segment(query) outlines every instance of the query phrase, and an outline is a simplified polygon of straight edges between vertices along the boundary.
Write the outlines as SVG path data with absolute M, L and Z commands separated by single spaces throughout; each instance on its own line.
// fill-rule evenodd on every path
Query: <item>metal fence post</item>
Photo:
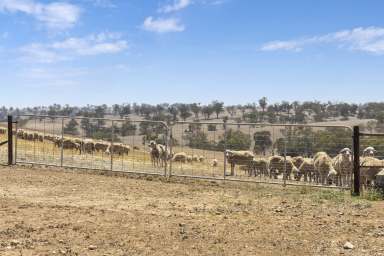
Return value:
M 112 136 L 111 140 L 111 144 L 110 155 L 111 153 L 110 160 L 110 170 L 112 173 L 113 169 L 113 163 L 114 147 L 114 138 L 115 134 L 114 125 L 114 121 L 112 120 L 111 136 Z
M 14 164 L 18 163 L 17 162 L 17 153 L 18 137 L 18 121 L 13 122 L 15 123 L 15 139 L 14 154 Z
M 168 156 L 169 142 L 169 127 L 164 125 L 166 129 L 165 146 L 165 158 L 164 165 L 165 163 L 164 174 L 165 179 L 167 176 L 168 161 L 169 155 Z
M 353 133 L 353 144 L 354 164 L 354 180 L 353 195 L 358 196 L 360 196 L 360 131 L 359 126 L 354 126 Z
M 8 165 L 13 165 L 13 116 L 9 115 L 8 118 Z
M 226 155 L 227 147 L 227 123 L 228 122 L 224 121 L 224 150 L 224 171 L 223 178 L 226 179 L 227 169 L 227 153 Z M 235 175 L 233 174 L 231 173 L 231 175 Z
M 169 137 L 170 141 L 169 139 L 169 145 L 171 157 L 169 165 L 169 169 L 168 173 L 169 179 L 172 175 L 172 165 L 173 149 L 173 126 L 169 127 L 170 134 Z
M 64 159 L 64 116 L 62 119 L 61 130 L 62 128 L 61 133 L 61 153 L 60 162 L 60 166 L 63 167 Z
M 283 180 L 283 184 L 284 188 L 286 186 L 287 174 L 287 135 L 288 137 L 287 127 L 285 127 L 284 145 L 284 169 Z

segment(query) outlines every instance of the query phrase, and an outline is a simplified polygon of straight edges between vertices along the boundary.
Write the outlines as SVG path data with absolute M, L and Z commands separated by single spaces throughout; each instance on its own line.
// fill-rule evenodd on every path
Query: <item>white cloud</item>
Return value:
M 166 5 L 160 8 L 159 11 L 160 12 L 164 13 L 168 13 L 182 10 L 182 9 L 186 8 L 193 3 L 192 2 L 191 0 L 173 0 L 173 3 L 171 4 Z
M 155 19 L 152 17 L 147 17 L 144 22 L 143 27 L 145 30 L 159 33 L 176 32 L 181 32 L 185 30 L 185 26 L 181 24 L 179 20 L 174 18 L 168 18 L 164 19 L 160 18 L 159 19 Z
M 384 54 L 384 28 L 376 27 L 368 27 L 366 28 L 360 27 L 353 29 L 340 31 L 324 35 L 316 36 L 311 37 L 285 41 L 275 41 L 269 42 L 261 46 L 260 50 L 265 51 L 287 50 L 290 51 L 300 51 L 306 46 L 318 44 L 335 44 L 341 48 L 345 48 L 351 50 L 367 52 L 377 54 Z
M 274 42 L 270 42 L 262 46 L 261 50 L 266 51 L 285 50 L 290 50 L 299 51 L 301 50 L 300 45 L 301 44 L 295 41 L 272 41 Z
M 115 8 L 116 6 L 113 2 L 112 0 L 84 0 L 87 2 L 91 3 L 95 6 L 105 8 Z
M 75 5 L 64 2 L 54 2 L 46 4 L 42 3 L 32 0 L 0 0 L 0 11 L 4 12 L 15 13 L 20 12 L 32 16 L 47 27 L 53 29 L 67 29 L 73 27 L 78 21 L 81 13 L 80 8 Z
M 52 63 L 66 60 L 69 58 L 65 56 L 62 56 L 48 47 L 44 45 L 40 44 L 31 44 L 21 48 L 21 51 L 23 55 L 23 60 L 30 62 L 48 63 Z
M 220 5 L 225 3 L 229 1 L 230 0 L 201 0 L 202 3 L 208 5 Z
M 67 68 L 59 67 L 61 68 L 43 67 L 34 67 L 30 68 L 25 68 L 20 71 L 19 76 L 25 81 L 27 86 L 31 88 L 44 88 L 61 87 L 66 88 L 70 87 L 75 88 L 81 84 L 80 81 L 84 76 L 89 75 L 88 70 L 83 68 Z
M 114 33 L 99 33 L 101 34 L 87 36 L 82 38 L 71 37 L 61 41 L 54 42 L 50 44 L 30 44 L 20 49 L 24 56 L 23 60 L 42 63 L 51 63 L 68 60 L 81 56 L 87 56 L 105 54 L 113 54 L 121 52 L 128 48 L 128 44 L 127 41 L 121 39 L 121 35 Z

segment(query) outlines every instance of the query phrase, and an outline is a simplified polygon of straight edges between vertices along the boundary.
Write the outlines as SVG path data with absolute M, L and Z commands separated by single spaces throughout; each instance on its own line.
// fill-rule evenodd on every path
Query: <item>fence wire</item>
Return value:
M 319 126 L 283 124 L 279 125 L 211 122 L 176 122 L 169 126 L 162 122 L 146 121 L 137 121 L 126 119 L 32 116 L 19 116 L 17 120 L 16 163 L 32 163 L 68 167 L 126 172 L 155 174 L 173 176 L 183 176 L 200 178 L 272 183 L 295 185 L 332 186 L 350 187 L 352 180 L 352 131 L 349 127 L 339 126 Z M 378 152 L 384 152 L 384 149 L 379 142 L 367 141 L 361 145 L 376 145 Z M 342 153 L 344 157 L 341 168 L 335 163 Z M 315 157 L 319 157 L 319 151 L 323 162 L 316 166 Z
M 228 153 L 227 162 L 228 162 L 227 179 L 238 179 L 250 181 L 299 185 L 340 186 L 347 187 L 351 187 L 351 178 L 353 170 L 352 157 L 352 132 L 350 128 L 334 126 L 284 125 L 250 124 L 227 124 L 227 149 Z M 348 181 L 341 183 L 341 179 L 344 174 L 337 168 L 336 160 L 340 155 L 343 150 L 347 153 L 344 159 L 347 165 Z
M 8 131 L 7 122 L 2 120 L 0 122 L 0 143 L 8 140 Z M 6 144 L 1 146 L 0 147 L 0 164 L 6 164 L 8 160 L 8 149 Z
M 384 134 L 374 134 L 364 133 L 360 140 L 360 178 L 360 183 L 362 187 L 367 188 L 375 188 L 377 187 L 384 188 Z
M 221 178 L 223 177 L 225 161 L 224 160 L 225 138 L 225 127 L 223 123 L 204 123 L 196 122 L 192 123 L 182 122 L 176 122 L 172 127 L 172 136 L 170 141 L 172 152 L 172 175 L 179 176 L 183 176 L 209 178 Z

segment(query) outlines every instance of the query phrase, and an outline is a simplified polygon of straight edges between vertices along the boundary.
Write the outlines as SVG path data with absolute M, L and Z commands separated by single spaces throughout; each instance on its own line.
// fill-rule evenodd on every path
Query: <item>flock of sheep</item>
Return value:
M 247 172 L 249 176 L 266 176 L 277 179 L 280 174 L 288 180 L 294 180 L 299 181 L 302 179 L 306 182 L 312 182 L 325 185 L 350 186 L 353 174 L 353 162 L 352 151 L 348 148 L 343 148 L 336 157 L 332 158 L 325 152 L 319 152 L 312 158 L 305 158 L 300 156 L 296 157 L 273 156 L 268 158 L 256 158 L 253 153 L 249 151 L 236 151 L 226 150 L 226 156 L 227 160 L 231 167 L 231 175 L 235 175 L 235 166 L 238 165 L 243 170 Z M 384 168 L 384 160 L 375 159 L 376 150 L 372 147 L 368 147 L 363 152 L 361 159 L 361 163 L 360 174 L 363 185 L 371 186 L 375 180 L 378 173 L 382 172 Z
M 56 147 L 65 149 L 76 150 L 79 154 L 86 153 L 91 154 L 95 153 L 116 154 L 121 156 L 124 155 L 128 155 L 131 150 L 131 146 L 120 143 L 114 143 L 112 144 L 109 142 L 101 140 L 84 139 L 73 137 L 63 137 L 55 135 L 49 134 L 45 134 L 37 132 L 33 132 L 20 129 L 17 132 L 17 138 L 29 141 L 38 141 L 42 142 L 47 141 L 52 142 Z
M 280 175 L 288 180 L 292 180 L 316 183 L 326 185 L 349 186 L 352 180 L 353 166 L 352 151 L 348 148 L 343 148 L 336 157 L 332 158 L 325 152 L 318 152 L 313 158 L 273 156 L 269 157 L 256 157 L 252 151 L 240 151 L 226 150 L 224 153 L 226 161 L 230 167 L 230 175 L 235 176 L 235 167 L 238 166 L 250 176 L 262 176 L 277 180 Z M 121 143 L 111 143 L 107 141 L 100 140 L 84 139 L 73 137 L 64 137 L 19 129 L 17 132 L 17 138 L 30 141 L 50 141 L 58 148 L 74 150 L 81 154 L 92 154 L 96 153 L 111 154 L 115 154 L 121 156 L 128 156 L 131 150 L 131 146 Z M 149 146 L 149 153 L 153 167 L 163 167 L 170 161 L 184 163 L 190 163 L 197 162 L 202 163 L 206 161 L 205 157 L 201 155 L 190 155 L 184 152 L 173 153 L 167 146 L 150 141 Z M 384 160 L 380 160 L 375 157 L 376 151 L 372 146 L 365 149 L 361 158 L 361 166 L 360 170 L 363 185 L 371 185 L 375 181 L 376 175 L 384 169 Z M 218 159 L 213 159 L 210 163 L 212 167 L 217 167 L 219 163 Z M 0 134 L 6 134 L 6 129 L 0 127 Z M 139 147 L 133 147 L 133 150 L 139 150 Z

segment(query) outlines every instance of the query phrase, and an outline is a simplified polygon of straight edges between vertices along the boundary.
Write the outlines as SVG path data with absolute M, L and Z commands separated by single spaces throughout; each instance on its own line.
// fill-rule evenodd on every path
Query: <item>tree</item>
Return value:
M 123 123 L 121 129 L 121 134 L 123 137 L 126 136 L 131 136 L 136 135 L 137 126 L 133 123 L 129 121 L 127 121 Z
M 256 152 L 261 153 L 264 155 L 266 154 L 266 150 L 272 146 L 271 132 L 267 131 L 259 131 L 261 132 L 256 132 L 254 135 L 254 139 L 255 143 L 254 150 Z
M 87 118 L 85 118 L 81 120 L 81 129 L 84 130 L 87 137 L 90 137 L 90 135 L 92 132 L 92 126 L 89 119 Z
M 137 103 L 133 103 L 132 109 L 133 107 L 133 111 L 136 115 L 140 115 L 141 113 L 141 108 Z
M 94 117 L 97 118 L 103 118 L 105 117 L 106 109 L 107 111 L 107 107 L 106 105 L 102 105 L 100 106 L 96 106 L 95 110 L 94 111 Z M 98 119 L 97 122 L 97 127 L 99 128 L 105 125 L 105 121 L 101 119 Z
M 384 124 L 384 111 L 380 111 L 382 112 L 377 113 L 376 118 L 379 125 Z
M 115 115 L 120 115 L 121 109 L 120 105 L 119 104 L 116 104 L 112 105 L 112 110 L 114 115 L 117 116 Z
M 172 116 L 172 121 L 177 121 L 177 116 L 179 112 L 177 107 L 176 105 L 172 105 L 168 107 L 168 111 Z
M 122 119 L 123 117 L 131 114 L 131 105 L 129 104 L 123 104 L 125 105 L 121 106 L 119 114 Z
M 228 113 L 229 113 L 231 117 L 234 117 L 236 114 L 236 106 L 227 106 L 226 109 Z
M 77 128 L 79 124 L 78 123 L 75 119 L 71 119 L 65 126 L 64 129 L 64 133 L 67 134 L 74 135 L 78 135 L 79 133 L 78 128 Z
M 213 109 L 212 105 L 207 105 L 209 106 L 204 106 L 202 109 L 202 113 L 204 114 L 205 118 L 205 119 L 209 119 L 212 114 L 214 113 L 214 109 Z
M 192 148 L 202 149 L 209 150 L 214 150 L 215 146 L 217 146 L 213 143 L 210 143 L 208 140 L 207 134 L 199 130 L 198 131 L 186 135 L 185 138 L 188 142 L 188 146 Z
M 262 121 L 264 120 L 264 116 L 265 110 L 267 106 L 267 99 L 266 97 L 262 97 L 259 101 L 259 105 L 262 109 Z
M 189 106 L 186 104 L 180 104 L 178 107 L 179 113 L 180 111 L 180 116 L 183 120 L 184 121 L 191 116 L 193 115 L 191 114 Z
M 249 135 L 244 133 L 239 130 L 234 131 L 233 129 L 229 129 L 227 133 L 226 142 L 223 137 L 219 142 L 217 146 L 218 151 L 219 150 L 223 150 L 225 149 L 224 145 L 226 145 L 226 149 L 237 150 L 249 150 L 249 149 L 251 145 L 251 139 Z
M 222 102 L 217 101 L 213 101 L 212 104 L 213 109 L 216 114 L 216 118 L 218 119 L 219 118 L 219 114 L 223 112 L 224 112 L 224 103 Z
M 140 111 L 143 116 L 144 114 L 145 119 L 149 120 L 151 115 L 153 112 L 153 106 L 152 106 L 148 104 L 141 104 L 141 111 Z
M 245 114 L 244 119 L 251 123 L 257 123 L 259 120 L 259 112 L 257 111 L 253 111 L 249 113 L 247 113 Z
M 190 105 L 191 112 L 192 111 L 194 114 L 196 119 L 200 118 L 199 117 L 199 114 L 201 110 L 201 108 L 200 104 L 194 103 Z

